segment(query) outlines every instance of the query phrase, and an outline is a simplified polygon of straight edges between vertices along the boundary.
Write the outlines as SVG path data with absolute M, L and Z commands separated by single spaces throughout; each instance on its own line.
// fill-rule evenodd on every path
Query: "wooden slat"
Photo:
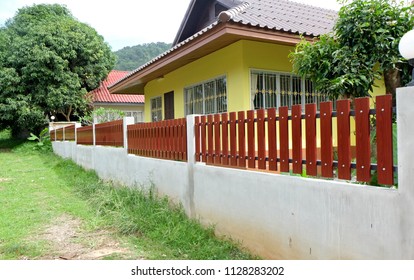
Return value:
M 370 149 L 370 123 L 369 110 L 370 102 L 369 98 L 359 98 L 355 100 L 356 129 L 356 154 L 357 176 L 357 181 L 364 182 L 369 182 L 371 178 L 370 165 L 371 163 L 370 158 L 371 154 Z
M 208 148 L 207 163 L 211 164 L 213 163 L 214 147 L 214 142 L 213 144 L 214 138 L 214 124 L 213 115 L 208 115 L 207 120 L 207 124 L 208 144 L 207 142 Z
M 236 112 L 231 112 L 230 115 L 230 165 L 233 166 L 237 166 L 237 143 L 236 116 Z
M 206 163 L 207 161 L 207 142 L 206 123 L 206 116 L 201 116 L 201 128 L 200 126 L 201 132 L 201 146 L 202 162 Z
M 183 159 L 183 144 L 182 140 L 183 136 L 182 123 L 182 119 L 178 119 L 178 123 L 177 124 L 178 128 L 178 132 L 177 139 L 178 143 L 177 147 L 178 149 L 178 153 L 177 160 L 182 161 Z
M 244 111 L 240 111 L 239 113 L 238 111 L 238 155 L 239 155 L 238 159 L 238 163 L 239 167 L 244 168 L 246 167 L 246 141 L 245 134 L 246 136 L 245 129 L 245 113 Z
M 313 176 L 317 176 L 317 143 L 316 122 L 316 118 L 317 104 L 306 104 L 305 107 L 306 132 L 306 171 L 307 175 Z
M 201 134 L 201 127 L 200 129 L 201 120 L 200 116 L 198 116 L 196 117 L 195 118 L 195 154 L 196 152 L 195 157 L 196 162 L 200 162 L 201 160 L 200 154 L 201 152 L 201 145 L 200 141 L 201 137 L 200 132 Z
M 187 153 L 188 144 L 187 141 L 187 123 L 186 119 L 183 119 L 182 121 L 183 125 L 182 130 L 183 128 L 183 159 L 184 161 L 188 161 L 188 157 L 189 155 Z M 190 155 L 193 156 L 195 155 Z
M 288 118 L 288 107 L 280 107 L 279 110 L 279 124 L 280 146 L 280 171 L 283 172 L 289 172 L 289 139 Z
M 267 110 L 268 118 L 268 140 L 269 166 L 269 170 L 277 171 L 277 152 L 276 121 L 276 110 L 275 108 L 271 108 Z
M 218 114 L 214 115 L 214 164 L 221 164 L 221 134 L 220 130 L 221 126 L 220 121 L 220 116 L 221 115 Z
M 173 159 L 174 151 L 173 153 L 174 145 L 174 131 L 173 122 L 174 121 L 170 120 L 165 121 L 167 122 L 168 132 L 167 131 L 168 137 L 167 136 L 168 141 L 167 158 L 171 160 Z
M 223 113 L 221 116 L 222 124 L 222 164 L 224 165 L 228 165 L 229 163 L 229 151 L 228 132 L 228 115 L 227 113 Z
M 248 167 L 250 168 L 254 168 L 256 167 L 255 160 L 255 129 L 254 116 L 254 112 L 254 110 L 247 111 L 247 116 L 248 136 Z
M 259 109 L 261 110 L 257 110 L 257 133 L 258 153 L 258 168 L 262 170 L 266 169 L 266 148 L 265 127 L 265 110 L 263 109 Z
M 321 135 L 321 155 L 322 173 L 322 177 L 329 178 L 333 178 L 333 154 L 332 131 L 332 102 L 322 102 L 320 105 Z
M 376 127 L 377 149 L 377 163 L 378 183 L 385 185 L 394 185 L 393 160 L 393 152 L 392 117 L 392 95 L 385 95 L 376 97 Z
M 178 156 L 179 150 L 179 122 L 176 118 L 174 121 L 173 119 L 174 133 L 173 141 L 174 145 L 173 148 L 174 154 L 172 159 L 174 160 L 178 160 L 179 158 L 179 154 Z
M 350 108 L 351 100 L 338 100 L 336 104 L 337 108 L 337 122 L 338 154 L 338 179 L 349 180 L 351 179 L 351 155 L 350 132 Z
M 292 108 L 292 149 L 293 169 L 293 173 L 298 174 L 302 174 L 302 119 L 301 121 L 302 106 L 300 105 L 293 105 Z

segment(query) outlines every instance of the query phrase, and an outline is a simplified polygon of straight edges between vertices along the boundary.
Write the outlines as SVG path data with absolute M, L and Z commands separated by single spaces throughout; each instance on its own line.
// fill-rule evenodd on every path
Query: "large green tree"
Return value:
M 293 63 L 294 71 L 303 76 L 308 76 L 315 82 L 317 90 L 329 94 L 333 99 L 341 96 L 352 97 L 367 96 L 375 84 L 376 80 L 384 78 L 386 93 L 395 95 L 396 87 L 401 86 L 401 75 L 409 76 L 408 65 L 400 55 L 398 51 L 398 44 L 402 36 L 414 27 L 413 5 L 407 6 L 402 2 L 382 0 L 346 0 L 340 1 L 343 5 L 339 12 L 337 21 L 332 33 L 323 35 L 314 42 L 302 40 L 290 57 Z
M 15 133 L 22 131 L 35 131 L 44 126 L 50 116 L 59 114 L 69 121 L 74 114 L 80 114 L 85 109 L 88 102 L 86 98 L 87 92 L 97 87 L 113 67 L 115 60 L 110 48 L 103 38 L 92 27 L 78 21 L 65 6 L 55 4 L 51 5 L 41 4 L 19 9 L 15 16 L 6 22 L 5 26 L 0 29 L 0 128 L 11 127 Z

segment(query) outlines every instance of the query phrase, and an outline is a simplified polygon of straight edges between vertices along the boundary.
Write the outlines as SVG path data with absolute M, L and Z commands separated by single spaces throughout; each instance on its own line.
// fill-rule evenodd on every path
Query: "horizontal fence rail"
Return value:
M 387 95 L 376 97 L 376 110 L 370 109 L 370 98 L 361 98 L 355 99 L 355 110 L 351 110 L 351 100 L 341 100 L 336 102 L 337 111 L 333 112 L 333 102 L 321 102 L 319 113 L 315 104 L 307 104 L 303 114 L 301 105 L 293 105 L 290 113 L 287 107 L 280 107 L 278 111 L 274 108 L 234 113 L 227 113 L 196 117 L 195 121 L 196 155 L 196 161 L 225 166 L 302 174 L 327 178 L 336 178 L 344 180 L 354 180 L 360 182 L 370 182 L 376 176 L 380 185 L 394 185 L 394 173 L 397 169 L 393 164 L 392 96 Z M 376 158 L 372 157 L 371 150 L 376 154 Z M 334 137 L 337 141 L 334 147 Z M 370 125 L 375 122 L 375 126 Z M 334 127 L 336 131 L 334 136 Z
M 107 146 L 119 147 L 123 147 L 124 143 L 123 128 L 123 120 L 118 120 L 116 121 L 108 122 L 95 125 L 95 137 L 96 145 Z
M 87 126 L 83 127 L 77 128 L 77 144 L 86 145 L 93 145 L 93 126 Z
M 128 153 L 146 157 L 182 161 L 187 161 L 187 140 L 186 119 L 178 119 L 174 120 L 168 120 L 159 122 L 134 124 L 135 125 L 128 125 L 127 129 L 128 141 Z

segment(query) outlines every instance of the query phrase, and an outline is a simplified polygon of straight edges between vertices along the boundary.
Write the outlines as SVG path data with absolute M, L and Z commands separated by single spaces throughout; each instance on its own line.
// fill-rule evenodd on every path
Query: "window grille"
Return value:
M 314 90 L 314 85 L 310 79 L 304 79 L 298 76 L 288 73 L 275 72 L 257 71 L 251 71 L 251 90 L 252 108 L 256 109 L 286 106 L 290 108 L 294 105 L 300 104 L 304 108 L 305 104 L 311 103 L 315 103 L 319 106 L 320 102 L 326 101 L 330 100 L 327 95 L 318 93 Z
M 185 115 L 196 114 L 213 114 L 218 113 L 227 112 L 227 86 L 226 77 L 221 77 L 192 86 L 184 89 L 185 101 Z

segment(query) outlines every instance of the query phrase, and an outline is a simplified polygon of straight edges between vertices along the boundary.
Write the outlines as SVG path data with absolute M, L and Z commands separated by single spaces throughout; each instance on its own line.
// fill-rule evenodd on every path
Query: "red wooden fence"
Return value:
M 123 130 L 123 120 L 116 120 L 118 121 L 114 121 L 98 124 L 95 125 L 95 137 L 96 145 L 106 146 L 123 147 L 124 143 Z
M 68 126 L 62 127 L 52 130 L 51 129 L 49 133 L 51 142 L 52 141 L 74 141 L 75 139 L 75 125 L 70 125 Z
M 274 171 L 287 172 L 302 174 L 304 167 L 307 175 L 351 180 L 352 169 L 356 171 L 356 180 L 360 182 L 370 182 L 373 172 L 377 171 L 379 184 L 388 185 L 394 185 L 393 147 L 392 142 L 392 101 L 390 95 L 376 97 L 376 110 L 370 110 L 370 98 L 359 98 L 355 100 L 355 110 L 351 111 L 351 100 L 345 100 L 337 101 L 337 111 L 333 112 L 333 102 L 322 102 L 318 113 L 315 104 L 307 104 L 303 114 L 301 105 L 293 105 L 290 114 L 287 107 L 278 108 L 278 117 L 275 109 L 248 111 L 246 116 L 244 112 L 196 117 L 195 123 L 196 143 L 196 160 L 210 164 Z M 377 163 L 371 163 L 371 119 L 376 115 L 376 135 Z M 356 157 L 352 163 L 351 142 L 351 118 L 355 119 Z M 336 124 L 337 135 L 333 135 L 334 124 Z M 337 139 L 337 147 L 334 147 L 333 138 Z M 337 152 L 337 160 L 334 160 L 334 152 Z M 304 142 L 307 147 L 302 147 Z
M 77 144 L 86 145 L 93 145 L 93 126 L 84 126 L 86 127 L 81 127 L 77 128 Z
M 187 161 L 187 144 L 186 119 L 178 119 L 174 120 L 169 120 L 151 123 L 141 123 L 132 125 L 128 125 L 127 129 L 128 137 L 128 153 L 146 157 L 182 161 Z

